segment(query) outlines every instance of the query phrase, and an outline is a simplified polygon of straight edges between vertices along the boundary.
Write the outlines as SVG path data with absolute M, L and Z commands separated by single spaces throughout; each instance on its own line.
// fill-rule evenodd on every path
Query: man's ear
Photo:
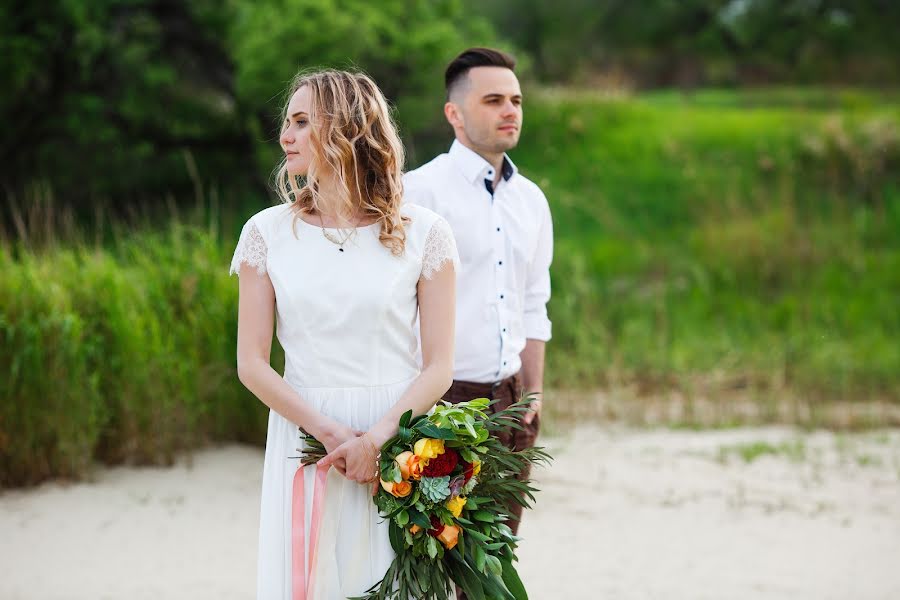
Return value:
M 458 106 L 453 102 L 449 101 L 444 104 L 444 111 L 445 117 L 448 122 L 455 129 L 463 126 L 463 120 L 461 112 Z

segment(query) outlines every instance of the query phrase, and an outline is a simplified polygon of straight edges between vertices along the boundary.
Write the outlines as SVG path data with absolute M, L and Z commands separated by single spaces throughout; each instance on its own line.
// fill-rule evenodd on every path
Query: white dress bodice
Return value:
M 423 277 L 428 278 L 447 260 L 458 261 L 453 237 L 446 222 L 433 211 L 414 205 L 403 205 L 402 214 L 410 219 L 405 226 L 406 239 L 404 252 L 398 257 L 379 241 L 379 224 L 360 227 L 342 247 L 327 239 L 321 228 L 296 217 L 289 204 L 267 208 L 253 216 L 244 227 L 231 268 L 237 272 L 243 261 L 268 274 L 276 295 L 277 337 L 285 353 L 285 379 L 301 387 L 342 387 L 384 385 L 408 379 L 418 372 L 416 353 L 417 282 Z M 328 229 L 334 238 L 339 231 Z

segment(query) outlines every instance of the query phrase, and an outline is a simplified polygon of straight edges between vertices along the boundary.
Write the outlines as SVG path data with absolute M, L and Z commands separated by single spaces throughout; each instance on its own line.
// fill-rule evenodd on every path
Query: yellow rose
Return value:
M 481 470 L 481 461 L 477 459 L 476 459 L 472 461 L 473 469 L 473 476 L 475 476 L 479 474 Z
M 414 454 L 424 460 L 429 460 L 438 456 L 439 455 L 444 453 L 444 440 L 424 438 L 417 441 L 414 447 Z
M 437 537 L 438 540 L 442 542 L 447 550 L 450 550 L 457 545 L 460 529 L 454 525 L 446 525 Z
M 454 517 L 458 518 L 461 514 L 462 510 L 466 503 L 466 497 L 457 496 L 448 500 L 445 505 Z

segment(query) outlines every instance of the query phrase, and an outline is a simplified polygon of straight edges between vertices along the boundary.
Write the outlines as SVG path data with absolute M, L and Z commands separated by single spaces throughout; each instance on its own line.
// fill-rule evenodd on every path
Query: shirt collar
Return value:
M 489 162 L 457 140 L 454 140 L 449 151 L 449 156 L 461 171 L 469 182 L 480 185 L 482 180 L 487 179 L 493 180 L 493 167 Z M 508 182 L 518 171 L 517 167 L 505 153 L 502 168 L 502 176 Z

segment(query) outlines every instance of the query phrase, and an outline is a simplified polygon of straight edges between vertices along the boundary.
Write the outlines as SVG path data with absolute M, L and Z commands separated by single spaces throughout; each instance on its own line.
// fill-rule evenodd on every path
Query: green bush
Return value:
M 900 151 L 895 138 L 900 111 L 892 96 L 885 102 L 857 91 L 827 94 L 810 90 L 768 90 L 748 93 L 713 91 L 687 95 L 664 93 L 625 100 L 566 90 L 544 90 L 526 98 L 523 144 L 513 155 L 523 172 L 542 184 L 552 206 L 558 245 L 552 273 L 554 294 L 550 308 L 555 335 L 548 352 L 548 379 L 554 387 L 580 387 L 635 382 L 650 390 L 679 389 L 717 394 L 722 388 L 703 381 L 758 388 L 775 394 L 789 389 L 817 399 L 897 398 L 900 349 L 892 342 L 900 333 L 900 318 L 894 306 L 900 294 Z
M 900 119 L 896 104 L 880 102 L 821 103 L 800 92 L 775 92 L 778 101 L 767 107 L 758 96 L 714 91 L 689 97 L 667 94 L 611 102 L 592 94 L 558 91 L 526 95 L 525 130 L 513 160 L 545 190 L 553 211 L 557 246 L 552 270 L 554 338 L 548 347 L 547 384 L 552 389 L 631 385 L 647 391 L 724 396 L 739 387 L 778 399 L 789 393 L 820 402 L 877 399 L 900 400 L 900 311 L 900 187 L 896 167 L 844 170 L 839 177 L 822 176 L 848 161 L 809 151 L 809 139 L 832 139 L 836 121 L 852 140 L 890 139 Z M 183 215 L 158 228 L 115 229 L 105 245 L 75 227 L 59 226 L 71 239 L 54 239 L 51 232 L 68 219 L 36 210 L 23 224 L 25 236 L 0 244 L 0 372 L 10 375 L 0 381 L 0 486 L 33 483 L 52 476 L 81 476 L 95 459 L 107 462 L 166 463 L 176 451 L 215 440 L 264 441 L 266 409 L 237 380 L 235 369 L 237 282 L 226 273 L 240 225 L 263 202 L 241 214 Z M 874 156 L 885 165 L 896 165 L 896 145 L 858 141 L 840 146 L 840 156 Z M 284 364 L 276 344 L 274 365 Z
M 81 475 L 95 458 L 110 463 L 169 463 L 176 451 L 217 439 L 234 439 L 259 443 L 264 439 L 264 407 L 237 383 L 235 365 L 237 284 L 227 276 L 227 258 L 220 241 L 199 229 L 175 224 L 167 230 L 122 237 L 111 250 L 83 247 L 34 254 L 23 251 L 14 261 L 7 250 L 2 255 L 0 328 L 4 341 L 0 370 L 12 374 L 0 395 L 0 443 L 9 462 L 0 473 L 2 485 L 30 483 L 52 475 Z

